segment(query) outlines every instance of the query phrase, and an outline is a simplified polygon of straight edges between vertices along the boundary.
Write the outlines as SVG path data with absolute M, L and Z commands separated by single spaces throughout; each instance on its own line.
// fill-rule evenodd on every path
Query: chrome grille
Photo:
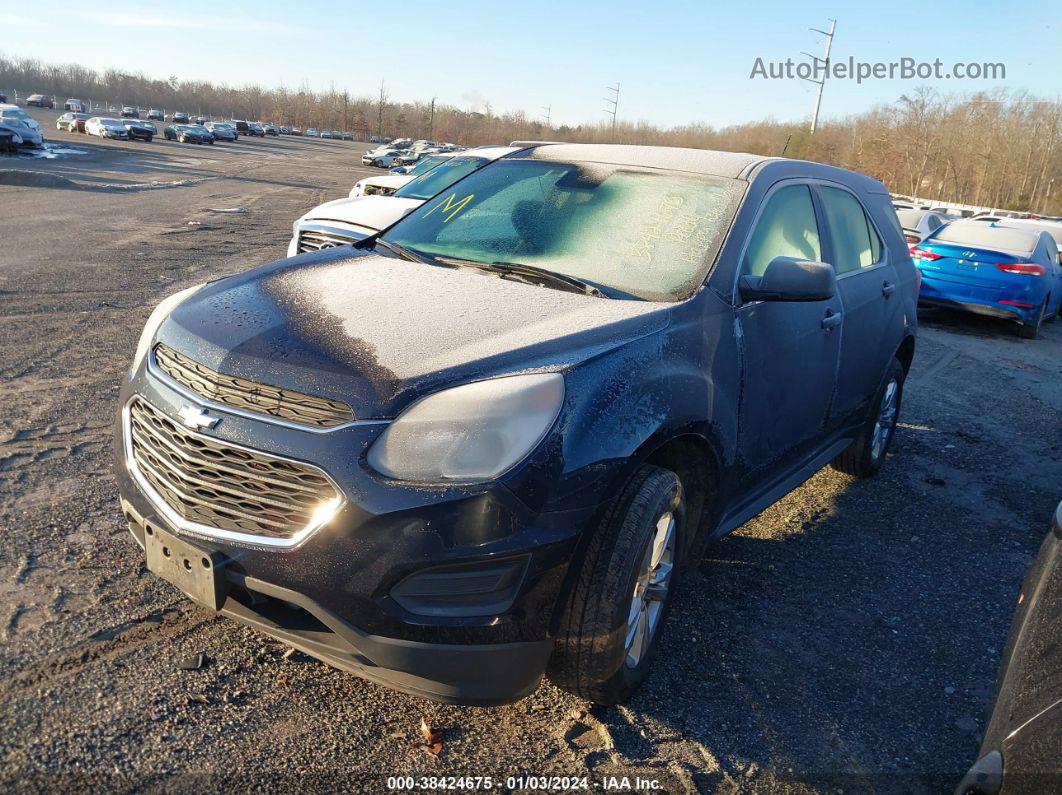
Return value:
M 128 428 L 130 453 L 139 473 L 165 503 L 180 519 L 210 528 L 272 539 L 292 539 L 320 520 L 322 506 L 336 506 L 342 497 L 322 471 L 309 465 L 234 446 L 190 432 L 139 397 L 134 399 L 128 406 Z
M 329 428 L 354 421 L 354 414 L 350 406 L 342 402 L 308 395 L 296 391 L 263 384 L 217 372 L 160 343 L 154 350 L 156 365 L 174 380 L 207 399 L 243 410 L 320 428 Z
M 298 239 L 297 253 L 317 251 L 327 248 L 351 244 L 363 238 L 355 233 L 346 234 L 336 231 L 328 231 L 312 229 L 300 229 Z

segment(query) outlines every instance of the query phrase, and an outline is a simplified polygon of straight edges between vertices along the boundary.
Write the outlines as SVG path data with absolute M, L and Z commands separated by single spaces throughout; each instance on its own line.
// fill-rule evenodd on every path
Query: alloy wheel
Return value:
M 625 664 L 630 668 L 636 668 L 647 652 L 658 629 L 667 599 L 675 558 L 676 522 L 673 514 L 669 509 L 658 518 L 642 559 L 635 585 L 628 616 L 625 643 Z
M 886 386 L 873 433 L 871 451 L 872 457 L 876 462 L 884 452 L 895 426 L 897 415 L 898 382 L 892 378 Z

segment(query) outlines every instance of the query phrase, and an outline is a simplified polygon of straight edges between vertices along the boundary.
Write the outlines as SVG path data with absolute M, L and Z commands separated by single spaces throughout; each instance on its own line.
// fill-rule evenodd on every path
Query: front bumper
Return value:
M 225 558 L 224 575 L 229 587 L 221 612 L 337 667 L 397 689 L 448 703 L 495 704 L 517 700 L 535 689 L 552 651 L 552 630 L 579 535 L 598 515 L 598 505 L 565 512 L 534 512 L 504 486 L 435 490 L 396 487 L 370 475 L 360 462 L 364 452 L 386 425 L 358 424 L 324 433 L 304 431 L 229 413 L 211 405 L 210 412 L 223 418 L 209 436 L 320 466 L 342 490 L 345 501 L 331 522 L 292 548 L 276 549 L 182 533 L 136 483 L 125 455 L 125 427 L 120 421 L 115 435 L 118 483 L 124 512 L 133 536 L 144 546 L 144 527 L 151 525 Z M 465 594 L 445 592 L 449 580 L 442 578 L 441 609 L 424 606 L 400 587 L 421 575 L 511 562 L 520 561 L 501 598 L 497 589 L 464 603 Z M 172 417 L 190 400 L 165 380 L 142 369 L 123 389 L 122 406 L 135 393 Z

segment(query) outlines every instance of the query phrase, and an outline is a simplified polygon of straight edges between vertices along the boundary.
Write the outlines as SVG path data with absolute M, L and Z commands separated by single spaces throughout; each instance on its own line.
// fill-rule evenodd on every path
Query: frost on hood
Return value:
M 336 358 L 373 378 L 408 380 L 474 361 L 528 349 L 548 340 L 664 310 L 660 303 L 608 300 L 505 280 L 480 271 L 444 268 L 377 256 L 373 256 L 281 271 L 262 285 L 286 312 L 294 331 L 324 344 Z

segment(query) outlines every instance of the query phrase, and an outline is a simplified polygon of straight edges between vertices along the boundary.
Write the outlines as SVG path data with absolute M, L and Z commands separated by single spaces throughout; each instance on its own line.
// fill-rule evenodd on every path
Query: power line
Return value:
M 808 29 L 826 36 L 825 57 L 821 59 L 807 53 L 803 53 L 822 65 L 821 70 L 821 78 L 817 80 L 809 78 L 805 78 L 818 85 L 815 104 L 811 122 L 810 133 L 814 134 L 817 127 L 823 92 L 829 66 L 830 54 L 836 26 L 836 19 L 830 19 L 830 28 L 829 32 L 814 28 Z
M 610 114 L 612 118 L 611 131 L 611 138 L 613 143 L 615 140 L 615 134 L 616 122 L 620 89 L 620 83 L 618 82 L 613 86 L 606 86 L 606 89 L 614 93 L 614 97 L 605 97 L 604 100 L 611 105 L 611 109 L 606 108 L 604 113 Z

